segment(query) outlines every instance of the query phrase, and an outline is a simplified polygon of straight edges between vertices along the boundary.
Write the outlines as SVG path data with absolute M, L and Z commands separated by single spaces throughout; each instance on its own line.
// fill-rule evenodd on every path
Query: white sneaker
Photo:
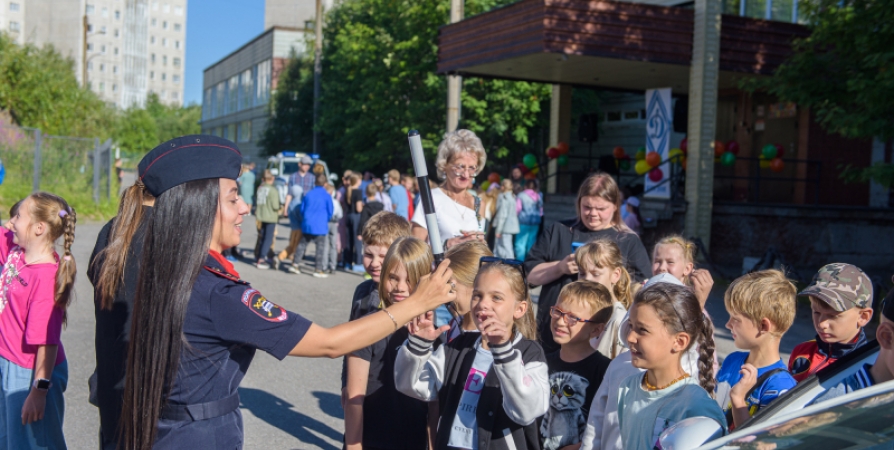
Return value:
M 265 262 L 258 262 L 256 265 L 257 268 L 263 270 L 267 270 L 271 268 L 270 265 Z
M 329 275 L 323 272 L 319 271 L 313 273 L 313 277 L 318 278 L 328 278 Z
M 300 267 L 297 263 L 294 263 L 288 267 L 288 272 L 295 274 L 301 274 Z

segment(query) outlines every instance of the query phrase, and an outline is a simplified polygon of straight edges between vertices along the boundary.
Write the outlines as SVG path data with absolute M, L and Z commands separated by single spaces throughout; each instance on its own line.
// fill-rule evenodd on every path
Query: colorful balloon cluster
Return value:
M 784 170 L 785 164 L 782 158 L 786 148 L 780 144 L 766 144 L 762 149 L 759 158 L 760 159 L 759 163 L 761 168 L 768 168 L 774 172 L 779 173 Z
M 714 147 L 715 157 L 719 158 L 719 162 L 724 166 L 730 167 L 734 165 L 738 154 L 740 150 L 739 144 L 733 140 L 728 141 L 726 144 L 718 140 L 714 142 Z
M 495 172 L 491 172 L 488 176 L 487 180 L 481 183 L 481 190 L 487 191 L 489 187 L 493 184 L 498 184 L 502 181 L 503 177 L 499 173 Z
M 551 160 L 556 160 L 559 166 L 566 166 L 570 160 L 567 155 L 571 149 L 568 144 L 564 142 L 559 142 L 555 147 L 551 147 L 546 150 L 547 157 Z M 527 159 L 529 155 L 532 159 L 536 160 L 533 154 L 529 154 L 525 156 L 525 165 L 527 165 Z

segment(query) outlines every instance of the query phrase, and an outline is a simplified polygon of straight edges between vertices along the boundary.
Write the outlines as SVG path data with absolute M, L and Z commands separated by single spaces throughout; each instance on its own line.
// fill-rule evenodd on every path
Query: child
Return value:
M 876 338 L 880 346 L 879 354 L 874 364 L 866 364 L 855 373 L 849 376 L 817 398 L 813 403 L 822 402 L 861 389 L 889 381 L 894 379 L 894 289 L 891 289 L 880 307 L 881 316 L 876 333 Z
M 49 193 L 36 192 L 22 201 L 16 215 L 11 219 L 11 228 L 0 240 L 0 263 L 4 264 L 0 278 L 0 374 L 3 403 L 0 403 L 0 435 L 5 440 L 0 447 L 15 449 L 48 448 L 66 448 L 63 432 L 64 393 L 68 380 L 68 367 L 60 336 L 74 285 L 76 266 L 71 250 L 75 232 L 76 214 L 63 198 Z M 54 243 L 63 237 L 63 254 L 61 259 L 54 249 Z
M 851 264 L 833 263 L 822 267 L 815 276 L 810 286 L 797 295 L 809 295 L 814 326 L 817 333 L 817 339 L 800 344 L 792 351 L 788 367 L 796 381 L 800 382 L 866 343 L 866 339 L 863 328 L 871 319 L 873 314 L 872 305 L 873 288 L 870 279 L 861 269 Z
M 514 448 L 520 450 L 540 448 L 535 420 L 547 412 L 549 399 L 548 373 L 542 349 L 534 339 L 536 335 L 535 324 L 523 268 L 520 262 L 482 257 L 482 263 L 475 281 L 471 304 L 472 317 L 481 334 L 466 333 L 432 351 L 434 342 L 449 326 L 434 328 L 432 311 L 409 324 L 411 336 L 398 353 L 395 369 L 395 383 L 400 392 L 424 401 L 439 400 L 440 419 L 434 448 Z
M 630 197 L 625 201 L 624 206 L 627 213 L 623 218 L 626 225 L 636 234 L 641 234 L 641 218 L 639 210 L 640 200 L 636 197 Z
M 697 299 L 689 288 L 665 283 L 658 283 L 637 293 L 630 311 L 630 325 L 627 337 L 633 367 L 646 370 L 641 374 L 628 377 L 621 383 L 618 402 L 618 418 L 624 448 L 632 450 L 656 448 L 660 434 L 669 427 L 686 418 L 702 416 L 714 419 L 726 434 L 726 421 L 720 408 L 708 393 L 714 391 L 714 381 L 711 368 L 714 358 L 713 328 L 709 319 L 703 314 Z M 694 345 L 698 345 L 698 373 L 687 373 L 681 358 Z
M 691 286 L 703 310 L 714 283 L 709 271 L 702 269 L 694 269 L 696 246 L 690 241 L 678 235 L 670 235 L 660 240 L 655 246 L 653 252 L 652 272 L 653 276 L 663 273 L 669 273 L 686 285 Z
M 550 383 L 550 407 L 540 426 L 544 450 L 558 450 L 571 445 L 580 445 L 590 405 L 611 360 L 594 349 L 590 344 L 590 339 L 600 335 L 611 312 L 612 296 L 607 287 L 596 282 L 583 280 L 570 283 L 561 290 L 556 306 L 551 307 L 551 330 L 555 342 L 561 346 L 560 350 L 546 356 Z
M 617 244 L 612 239 L 599 239 L 590 242 L 578 248 L 575 252 L 575 257 L 579 270 L 577 279 L 597 282 L 608 288 L 611 295 L 611 314 L 605 326 L 604 332 L 591 340 L 592 346 L 598 351 L 612 360 L 626 349 L 620 338 L 618 331 L 621 322 L 627 314 L 627 309 L 632 300 L 630 291 L 631 279 L 624 265 L 620 250 Z
M 269 171 L 265 171 L 262 184 L 258 187 L 256 197 L 257 205 L 255 213 L 259 228 L 255 255 L 257 268 L 264 270 L 271 268 L 267 260 L 267 254 L 273 245 L 274 235 L 279 216 L 279 211 L 281 207 L 279 194 L 277 190 L 273 185 L 275 178 Z
M 780 339 L 793 323 L 796 312 L 795 299 L 797 290 L 781 271 L 771 269 L 747 274 L 733 281 L 725 293 L 724 302 L 730 318 L 726 326 L 731 332 L 736 347 L 745 351 L 732 353 L 728 355 L 717 373 L 715 398 L 725 413 L 730 430 L 739 427 L 758 411 L 797 384 L 788 371 L 779 354 Z
M 525 189 L 516 195 L 517 201 L 516 208 L 518 216 L 520 231 L 515 240 L 515 250 L 516 258 L 520 260 L 524 260 L 528 252 L 534 244 L 543 214 L 543 200 L 541 195 L 537 191 L 537 184 L 536 180 L 527 180 L 525 183 Z
M 425 402 L 400 394 L 395 389 L 394 376 L 394 365 L 398 350 L 409 335 L 407 327 L 401 327 L 391 335 L 370 346 L 355 352 L 347 357 L 347 398 L 345 408 L 345 443 L 348 450 L 365 448 L 382 449 L 425 449 L 428 443 L 426 430 L 428 406 Z M 400 237 L 392 244 L 382 265 L 382 279 L 379 285 L 379 295 L 386 307 L 403 300 L 413 292 L 420 278 L 431 272 L 433 257 L 429 248 L 423 241 L 412 237 Z
M 512 191 L 513 185 L 511 179 L 504 179 L 501 183 L 501 191 L 497 199 L 496 206 L 496 214 L 494 218 L 495 238 L 494 254 L 496 257 L 512 259 L 515 258 L 513 247 L 513 237 L 519 233 L 519 225 L 516 208 L 516 199 Z
M 380 212 L 385 211 L 384 204 L 376 197 L 379 193 L 378 189 L 374 183 L 368 183 L 366 190 L 367 200 L 363 206 L 359 221 L 359 228 L 361 234 L 358 234 L 358 239 L 362 239 L 362 230 L 371 217 Z
M 474 284 L 479 268 L 481 257 L 492 257 L 493 255 L 487 245 L 480 241 L 468 241 L 451 247 L 445 254 L 445 258 L 450 260 L 450 267 L 453 272 L 451 281 L 455 283 L 456 299 L 454 303 L 454 312 L 458 315 L 451 322 L 451 328 L 447 335 L 447 340 L 451 341 L 462 333 L 471 332 L 476 334 L 478 330 L 471 315 L 471 301 Z

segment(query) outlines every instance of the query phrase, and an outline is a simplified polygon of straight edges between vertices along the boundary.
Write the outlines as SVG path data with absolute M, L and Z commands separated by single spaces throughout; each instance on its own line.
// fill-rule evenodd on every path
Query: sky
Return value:
M 185 73 L 185 87 L 184 98 L 186 104 L 194 103 L 201 104 L 203 75 L 204 69 L 237 49 L 264 31 L 264 0 L 187 0 L 187 11 Z

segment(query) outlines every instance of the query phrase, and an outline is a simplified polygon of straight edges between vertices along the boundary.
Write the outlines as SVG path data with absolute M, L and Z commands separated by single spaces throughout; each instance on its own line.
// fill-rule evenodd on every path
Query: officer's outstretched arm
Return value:
M 422 278 L 413 294 L 403 301 L 390 306 L 383 310 L 360 319 L 329 328 L 312 324 L 304 336 L 289 354 L 293 356 L 336 358 L 368 346 L 393 333 L 397 327 L 403 326 L 414 318 L 443 304 L 455 300 L 456 294 L 448 284 L 453 273 L 449 268 L 449 260 L 444 260 L 432 274 Z

